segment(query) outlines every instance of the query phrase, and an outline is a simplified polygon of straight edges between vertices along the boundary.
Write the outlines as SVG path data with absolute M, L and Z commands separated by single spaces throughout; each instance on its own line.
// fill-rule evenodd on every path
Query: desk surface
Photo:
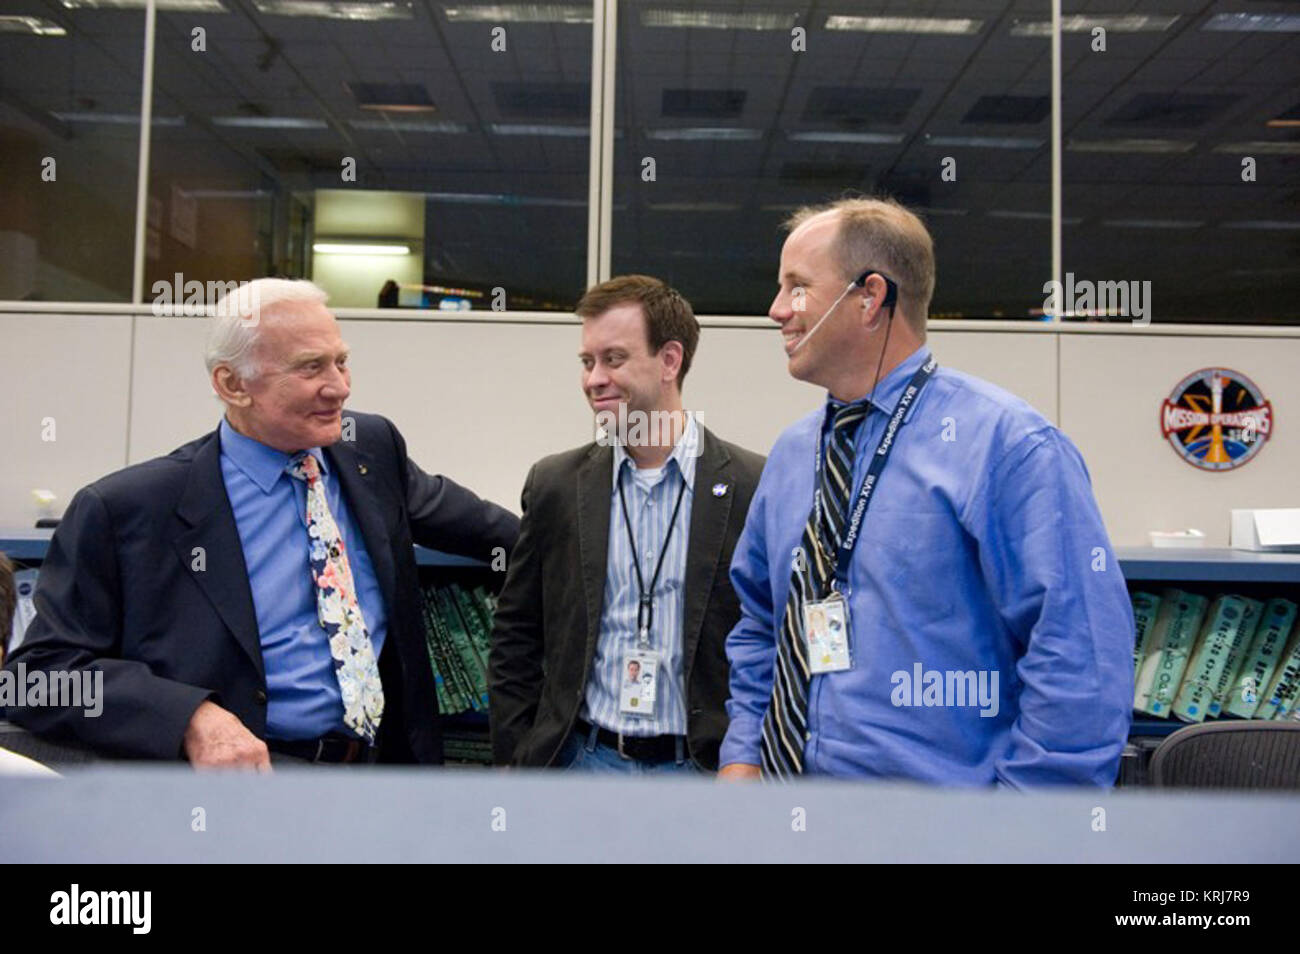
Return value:
M 415 862 L 626 861 L 1129 862 L 1293 862 L 1300 839 L 1300 796 L 1071 791 L 1024 794 L 835 781 L 806 781 L 795 786 L 724 785 L 708 780 L 631 781 L 567 775 L 456 769 L 305 769 L 268 776 L 195 774 L 186 767 L 89 769 L 57 779 L 0 778 L 0 862 Z M 206 831 L 193 831 L 194 809 L 201 809 Z M 1093 831 L 1098 809 L 1104 809 L 1105 831 Z M 801 816 L 807 830 L 794 830 Z

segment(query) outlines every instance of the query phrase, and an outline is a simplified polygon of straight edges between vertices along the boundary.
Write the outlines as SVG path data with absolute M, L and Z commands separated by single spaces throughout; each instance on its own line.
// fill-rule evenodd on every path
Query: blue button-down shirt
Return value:
M 664 466 L 650 476 L 638 469 L 620 444 L 614 447 L 606 582 L 599 634 L 591 675 L 587 683 L 581 715 L 586 721 L 631 736 L 685 735 L 687 726 L 684 678 L 683 620 L 684 616 L 684 583 L 695 472 L 700 436 L 694 415 L 688 415 L 686 427 Z M 637 617 L 639 589 L 618 490 L 621 483 L 627 503 L 644 583 L 648 589 L 669 528 L 679 491 L 683 496 L 654 593 L 654 607 L 649 648 L 660 654 L 654 714 L 650 717 L 619 713 L 625 654 L 638 648 Z
M 1127 592 L 1078 451 L 1057 428 L 1021 400 L 981 380 L 940 366 L 910 412 L 871 500 L 849 568 L 848 591 L 852 669 L 810 677 L 805 773 L 908 779 L 962 785 L 1113 784 L 1131 719 L 1134 624 Z M 721 763 L 760 764 L 761 723 L 769 704 L 778 631 L 785 609 L 795 551 L 813 503 L 816 440 L 825 440 L 827 412 L 823 407 L 784 431 L 770 454 L 734 555 L 731 574 L 743 616 L 726 641 L 731 670 L 730 725 L 721 750 Z M 853 501 L 898 398 L 930 352 L 923 346 L 879 382 L 871 411 L 856 436 Z
M 267 682 L 267 736 L 282 739 L 312 739 L 333 731 L 350 733 L 343 722 L 343 704 L 326 635 L 319 622 L 310 565 L 306 515 L 306 484 L 284 472 L 290 456 L 238 433 L 223 419 L 220 426 L 221 468 L 226 490 L 236 521 L 253 598 Z M 309 450 L 321 466 L 327 500 L 346 547 L 358 599 L 377 656 L 386 635 L 387 615 L 378 582 L 362 536 L 351 515 L 337 479 L 320 447 Z

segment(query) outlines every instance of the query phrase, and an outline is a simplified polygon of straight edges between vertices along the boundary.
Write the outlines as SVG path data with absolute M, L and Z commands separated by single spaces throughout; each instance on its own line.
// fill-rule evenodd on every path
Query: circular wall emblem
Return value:
M 1224 471 L 1234 469 L 1252 459 L 1271 435 L 1273 420 L 1271 405 L 1252 381 L 1240 372 L 1223 368 L 1205 368 L 1192 373 L 1178 383 L 1161 407 L 1161 433 L 1181 457 L 1193 466 L 1210 471 Z

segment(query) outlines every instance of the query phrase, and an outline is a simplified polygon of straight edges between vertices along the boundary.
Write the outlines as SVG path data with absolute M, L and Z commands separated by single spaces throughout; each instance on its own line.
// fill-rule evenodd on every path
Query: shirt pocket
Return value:
M 951 513 L 915 512 L 911 513 L 892 513 L 873 534 L 872 541 L 884 563 L 879 577 L 887 588 L 886 601 L 893 604 L 902 618 L 923 622 L 949 621 L 960 607 L 969 563 L 969 542 L 959 521 Z

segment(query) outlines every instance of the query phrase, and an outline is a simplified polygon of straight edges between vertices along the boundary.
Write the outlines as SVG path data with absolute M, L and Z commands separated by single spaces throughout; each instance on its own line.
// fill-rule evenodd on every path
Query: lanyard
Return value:
M 639 595 L 637 616 L 638 644 L 643 647 L 647 647 L 653 618 L 653 602 L 654 590 L 664 562 L 686 487 L 686 481 L 683 474 L 679 490 L 663 545 L 658 558 L 648 593 L 645 587 L 634 536 L 622 485 L 622 478 L 620 473 L 617 485 L 627 534 L 632 553 Z
M 884 470 L 908 411 L 933 374 L 938 364 L 932 354 L 927 361 L 913 376 L 898 403 L 888 423 L 880 443 L 877 447 L 856 499 L 845 533 L 837 552 L 832 589 L 841 591 L 847 582 L 848 570 L 864 516 L 880 477 Z M 819 434 L 817 445 L 815 479 L 816 483 L 815 500 L 816 513 L 821 509 L 822 440 Z

